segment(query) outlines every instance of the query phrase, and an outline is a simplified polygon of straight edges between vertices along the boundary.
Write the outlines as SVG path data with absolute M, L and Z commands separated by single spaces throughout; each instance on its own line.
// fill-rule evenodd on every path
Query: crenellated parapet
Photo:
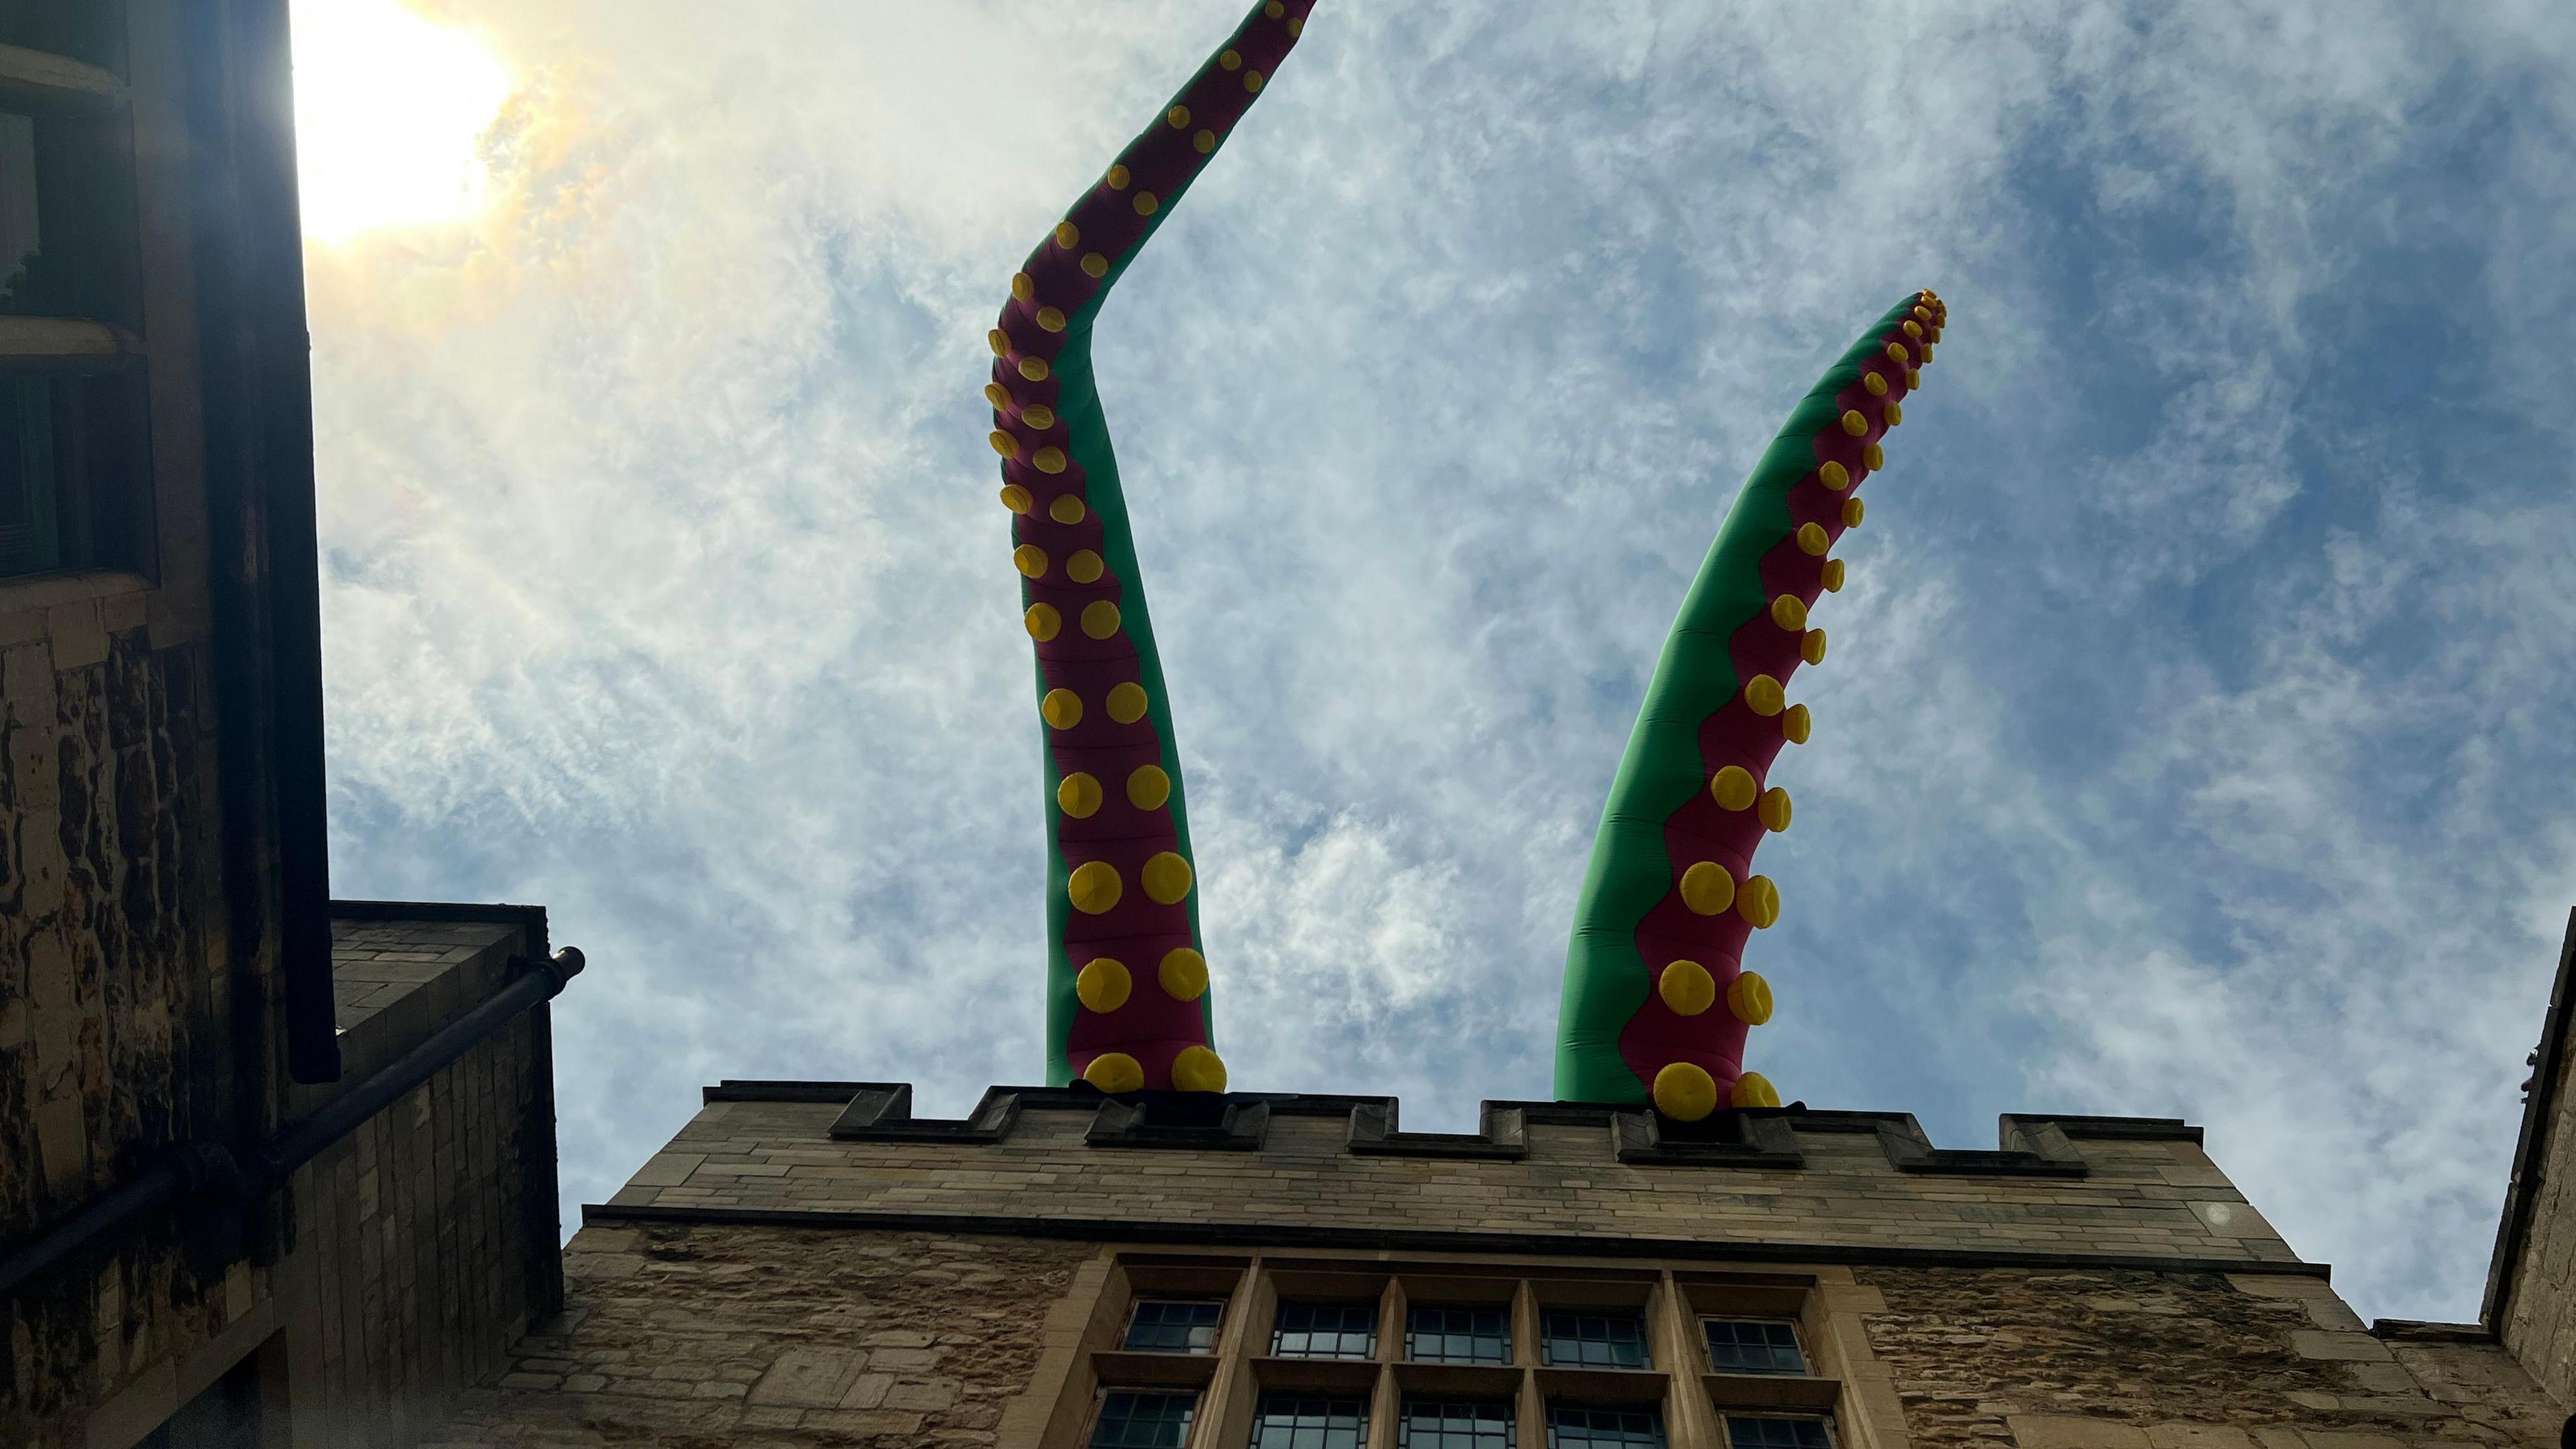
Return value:
M 589 1222 L 679 1220 L 997 1232 L 1103 1240 L 1474 1250 L 1935 1263 L 2079 1261 L 2187 1270 L 2307 1270 L 2203 1153 L 2199 1129 L 2175 1119 L 2007 1116 L 1993 1148 L 1939 1148 L 1909 1113 L 1774 1109 L 1722 1110 L 1688 1123 L 1641 1104 L 1489 1100 L 1470 1132 L 1407 1131 L 1393 1097 L 1333 1094 L 1140 1092 L 1111 1096 L 1087 1087 L 994 1086 L 961 1118 L 919 1116 L 904 1083 L 729 1081 L 707 1089 L 701 1114 L 608 1203 L 585 1211 Z

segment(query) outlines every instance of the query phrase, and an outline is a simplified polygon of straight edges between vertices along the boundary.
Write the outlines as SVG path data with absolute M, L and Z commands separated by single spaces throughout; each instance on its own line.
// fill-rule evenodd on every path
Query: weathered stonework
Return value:
M 995 1443 L 1003 1403 L 1026 1385 L 1039 1357 L 1045 1316 L 1093 1249 L 1082 1244 L 909 1233 L 851 1233 L 748 1227 L 585 1228 L 565 1256 L 573 1293 L 565 1316 L 522 1341 L 496 1388 L 477 1395 L 434 1443 L 453 1446 L 724 1445 L 781 1449 L 827 1446 Z
M 1377 1130 L 1393 1110 L 1345 1098 L 1242 1098 L 1268 1115 L 1255 1127 L 1238 1111 L 1189 1142 L 1137 1136 L 1128 1116 L 1077 1095 L 1034 1093 L 957 1123 L 911 1122 L 870 1087 L 845 1112 L 838 1087 L 740 1083 L 711 1090 L 708 1105 L 573 1240 L 567 1317 L 524 1342 L 510 1371 L 445 1432 L 452 1445 L 983 1444 L 1039 1449 L 1079 1445 L 1098 1389 L 1148 1369 L 1115 1352 L 1130 1277 L 1181 1272 L 1230 1304 L 1219 1366 L 1144 1381 L 1201 1384 L 1199 1447 L 1238 1449 L 1268 1369 L 1257 1362 L 1281 1283 L 1335 1274 L 1397 1305 L 1443 1281 L 1516 1279 L 1521 1323 L 1554 1293 L 1641 1304 L 1660 1330 L 1664 1417 L 1674 1445 L 1722 1443 L 1727 1385 L 1711 1411 L 1690 1318 L 1751 1294 L 1801 1328 L 1846 1449 L 2362 1449 L 2555 1444 L 2564 1412 L 2492 1342 L 2447 1329 L 2393 1342 L 2366 1329 L 2314 1265 L 2301 1264 L 2178 1123 L 2008 1118 L 2005 1153 L 1953 1153 L 1860 1127 L 1861 1114 L 1782 1114 L 1757 1133 L 1765 1147 L 1720 1167 L 1671 1144 L 1646 1152 L 1608 1111 L 1558 1107 L 1477 1139 L 1413 1139 Z M 1523 1446 L 1532 1438 L 1552 1371 L 1523 1354 Z M 1398 1352 L 1382 1348 L 1376 1395 L 1382 1422 L 1409 1381 Z
M 1271 1225 L 1300 1232 L 1439 1232 L 1531 1237 L 1585 1236 L 1772 1247 L 1803 1245 L 1928 1252 L 2103 1255 L 2247 1265 L 2297 1262 L 2290 1249 L 2189 1138 L 2082 1138 L 2086 1177 L 1902 1171 L 1876 1136 L 1839 1119 L 1787 1119 L 1803 1167 L 1634 1165 L 1621 1161 L 1611 1113 L 1529 1126 L 1519 1160 L 1453 1160 L 1354 1154 L 1346 1107 L 1304 1113 L 1292 1102 L 1277 1106 L 1258 1152 L 1110 1151 L 1089 1143 L 1096 1113 L 1090 1105 L 1049 1105 L 1021 1112 L 1007 1133 L 983 1143 L 837 1140 L 830 1134 L 841 1104 L 815 1101 L 714 1100 L 606 1204 L 601 1220 L 662 1212 L 1021 1218 L 1058 1222 L 1077 1235 L 1082 1223 Z
M 2423 1374 L 2370 1334 L 2323 1280 L 2296 1276 L 1863 1268 L 1854 1276 L 1883 1295 L 1885 1312 L 1866 1315 L 1872 1345 L 1891 1369 L 1916 1446 L 2012 1443 L 2035 1449 L 2248 1449 L 2249 1432 L 2269 1448 L 2361 1449 L 2360 1433 L 2451 1443 L 2554 1445 L 2563 1414 L 2492 1350 L 2477 1395 L 2463 1396 L 2461 1370 L 2413 1355 Z
M 262 961 L 234 964 L 224 942 L 212 723 L 201 643 L 188 637 L 158 649 L 141 589 L 2 612 L 0 616 L 0 932 L 0 1240 L 16 1241 L 129 1175 L 167 1144 L 259 1122 L 278 1085 L 268 1061 L 238 1053 L 235 991 L 265 981 Z M 90 1291 L 62 1284 L 15 1306 L 11 1349 L 0 1372 L 0 1434 L 64 1412 L 95 1390 L 91 1344 L 116 1339 L 147 1355 L 214 1336 L 225 1325 L 226 1261 L 174 1247 L 166 1232 L 130 1243 Z
M 200 1209 L 204 1231 L 183 1245 L 149 1234 L 109 1257 L 66 1270 L 13 1304 L 10 1394 L 0 1397 L 0 1443 L 99 1449 L 137 1442 L 223 1373 L 246 1361 L 268 1360 L 277 1391 L 270 1409 L 297 1445 L 407 1447 L 440 1420 L 456 1394 L 503 1371 L 505 1346 L 560 1306 L 550 1054 L 543 1008 L 515 1019 L 297 1172 L 266 1214 L 243 1224 Z M 542 917 L 501 907 L 487 920 L 349 919 L 338 924 L 337 983 L 350 1083 L 383 1066 L 499 988 L 514 959 L 544 951 Z M 327 1102 L 349 1084 L 296 1089 L 289 1108 L 299 1118 Z

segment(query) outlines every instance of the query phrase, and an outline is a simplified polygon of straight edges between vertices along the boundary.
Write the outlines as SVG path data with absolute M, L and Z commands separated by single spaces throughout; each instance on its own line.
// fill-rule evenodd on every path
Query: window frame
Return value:
M 1187 1357 L 1209 1357 L 1215 1355 L 1220 1345 L 1229 1303 L 1226 1299 L 1138 1295 L 1131 1304 L 1119 1340 L 1120 1349 L 1126 1352 L 1160 1354 Z M 1203 1326 L 1207 1336 L 1206 1347 L 1188 1346 L 1177 1348 L 1139 1346 L 1135 1340 L 1140 1318 L 1146 1309 L 1167 1307 L 1212 1307 L 1217 1311 L 1206 1325 L 1186 1324 L 1187 1342 L 1194 1341 Z
M 1551 1401 L 1545 1406 L 1544 1441 L 1547 1449 L 1599 1449 L 1603 1442 L 1595 1438 L 1587 1425 L 1583 1440 L 1571 1446 L 1560 1444 L 1557 1417 L 1560 1413 L 1634 1415 L 1648 1419 L 1650 1438 L 1641 1441 L 1623 1437 L 1608 1443 L 1618 1445 L 1644 1444 L 1653 1449 L 1669 1449 L 1670 1431 L 1660 1405 L 1625 1405 Z
M 1104 1384 L 1098 1391 L 1092 1413 L 1081 1440 L 1086 1449 L 1186 1449 L 1199 1427 L 1201 1390 Z M 1175 1444 L 1167 1446 L 1140 1446 L 1130 1442 L 1104 1443 L 1100 1436 L 1109 1416 L 1110 1403 L 1121 1395 L 1131 1399 L 1187 1400 L 1187 1405 L 1181 1421 L 1180 1436 Z
M 1370 1433 L 1371 1396 L 1321 1390 L 1273 1389 L 1262 1392 L 1255 1400 L 1248 1449 L 1270 1449 L 1264 1439 L 1271 1426 L 1274 1401 L 1290 1401 L 1300 1410 L 1311 1404 L 1321 1406 L 1328 1412 L 1345 1404 L 1353 1410 L 1349 1421 L 1350 1438 L 1347 1446 L 1336 1446 L 1333 1436 L 1340 1426 L 1328 1418 L 1321 1428 L 1325 1437 L 1321 1449 L 1367 1449 Z M 1292 1412 L 1288 1430 L 1289 1441 L 1276 1449 L 1294 1449 L 1296 1437 L 1307 1429 L 1301 1412 Z
M 1833 1343 L 1858 1306 L 1822 1290 L 1842 1279 L 1819 1272 L 1712 1268 L 1695 1261 L 1496 1260 L 1467 1254 L 1403 1257 L 1294 1248 L 1225 1253 L 1178 1245 L 1111 1250 L 1095 1287 L 1075 1290 L 1063 1311 L 1080 1310 L 1083 1328 L 1045 1349 L 1031 1384 L 1028 1414 L 1044 1406 L 1043 1449 L 1083 1449 L 1106 1391 L 1194 1393 L 1190 1449 L 1247 1449 L 1259 1414 L 1297 1400 L 1366 1402 L 1366 1435 L 1380 1445 L 1431 1444 L 1440 1436 L 1413 1428 L 1413 1416 L 1454 1404 L 1477 1416 L 1478 1446 L 1548 1442 L 1555 1409 L 1587 1410 L 1553 1424 L 1557 1443 L 1617 1442 L 1616 1431 L 1670 1449 L 1731 1449 L 1730 1422 L 1785 1420 L 1841 1449 L 1842 1360 Z M 1710 1321 L 1764 1324 L 1756 1339 L 1796 1345 L 1800 1374 L 1734 1374 L 1692 1356 L 1686 1341 Z M 1543 1350 L 1552 1311 L 1558 1330 L 1584 1331 L 1563 1314 L 1641 1327 L 1643 1369 L 1568 1362 Z M 1317 1319 L 1353 1326 L 1322 1334 L 1336 1353 L 1280 1352 L 1282 1333 L 1311 1333 Z M 1151 1335 L 1185 1346 L 1127 1349 L 1141 1307 Z M 1375 1323 L 1373 1354 L 1361 1358 L 1356 1324 Z M 1191 1319 L 1206 1349 L 1185 1347 Z M 1333 1432 L 1338 1445 L 1353 1431 L 1346 1417 Z M 1194 1304 L 1178 1314 L 1150 1305 Z M 1823 1358 L 1807 1357 L 1815 1334 Z
M 1793 1317 L 1743 1314 L 1695 1314 L 1699 1334 L 1699 1342 L 1713 1372 L 1788 1378 L 1811 1378 L 1815 1376 L 1814 1359 L 1807 1349 L 1800 1323 Z M 1709 1333 L 1710 1326 L 1719 1323 L 1776 1325 L 1788 1329 L 1791 1350 L 1796 1355 L 1799 1366 L 1796 1370 L 1759 1369 L 1719 1364 Z
M 1346 1362 L 1375 1360 L 1380 1344 L 1379 1323 L 1381 1304 L 1373 1300 L 1339 1300 L 1281 1297 L 1274 1306 L 1269 1353 L 1270 1357 Z M 1283 1321 L 1290 1312 L 1300 1310 L 1311 1312 L 1320 1309 L 1366 1312 L 1367 1326 L 1359 1334 L 1364 1344 L 1358 1353 L 1341 1352 L 1321 1353 L 1309 1349 L 1292 1351 L 1285 1346 L 1289 1330 Z M 1352 1336 L 1354 1330 L 1340 1328 L 1329 1331 L 1336 1340 L 1345 1340 Z M 1297 1331 L 1306 1335 L 1310 1343 L 1318 1331 L 1311 1326 Z
M 1516 1363 L 1513 1312 L 1509 1304 L 1459 1303 L 1407 1303 L 1403 1361 L 1411 1363 L 1510 1367 Z M 1421 1331 L 1414 1324 L 1415 1315 L 1426 1313 L 1452 1313 L 1495 1314 L 1499 1320 L 1498 1343 L 1499 1357 L 1425 1357 L 1418 1350 L 1417 1341 Z M 1485 1335 L 1472 1329 L 1465 1334 L 1443 1327 L 1437 1333 L 1443 1339 L 1465 1336 L 1481 1341 Z
M 1822 1449 L 1839 1449 L 1839 1440 L 1832 1416 L 1824 1414 L 1807 1414 L 1762 1410 L 1720 1412 L 1718 1425 L 1723 1449 L 1737 1449 L 1734 1431 L 1736 1422 L 1813 1424 L 1824 1440 Z M 1760 1449 L 1772 1449 L 1771 1445 Z
M 1413 1421 L 1412 1408 L 1417 1404 L 1435 1405 L 1442 1408 L 1498 1409 L 1501 1417 L 1500 1440 L 1494 1449 L 1512 1449 L 1517 1442 L 1518 1406 L 1512 1399 L 1470 1394 L 1405 1393 L 1399 1396 L 1395 1428 L 1396 1449 L 1448 1449 L 1445 1445 L 1416 1446 L 1412 1441 Z M 1479 1431 L 1470 1429 L 1470 1438 L 1482 1437 Z M 1449 1436 L 1445 1429 L 1440 1432 L 1442 1439 Z M 1482 1449 L 1471 1444 L 1468 1449 Z
M 1629 1371 L 1654 1371 L 1651 1335 L 1644 1310 L 1605 1308 L 1541 1308 L 1539 1315 L 1539 1361 L 1542 1366 L 1594 1370 Z M 1614 1361 L 1591 1362 L 1581 1350 L 1597 1343 L 1606 1350 L 1617 1348 L 1616 1340 L 1607 1337 L 1597 1340 L 1582 1336 L 1581 1325 L 1585 1319 L 1633 1326 L 1636 1363 Z M 1577 1355 L 1571 1359 L 1557 1357 L 1558 1334 L 1554 1326 L 1559 1319 L 1574 1320 L 1576 1332 L 1563 1340 L 1576 1346 Z
M 21 294 L 0 298 L 0 396 L 19 441 L 0 481 L 10 494 L 0 512 L 21 514 L 0 547 L 0 585 L 103 573 L 154 576 L 158 567 L 152 411 L 143 340 L 146 244 L 136 96 L 122 74 L 70 52 L 14 45 L 0 60 L 0 112 L 27 122 L 26 210 L 31 214 L 33 251 L 0 262 L 0 274 L 18 277 Z M 96 28 L 122 37 L 126 7 L 120 2 Z

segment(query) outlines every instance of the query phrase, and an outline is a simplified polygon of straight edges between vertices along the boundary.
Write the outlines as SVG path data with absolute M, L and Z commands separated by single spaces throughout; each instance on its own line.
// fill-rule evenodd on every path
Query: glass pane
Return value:
M 1641 1314 L 1550 1311 L 1543 1316 L 1544 1361 L 1550 1365 L 1591 1367 L 1642 1368 L 1649 1367 Z
M 1551 1449 L 1612 1449 L 1616 1446 L 1647 1446 L 1658 1449 L 1665 1443 L 1658 1412 L 1651 1409 L 1550 1406 L 1548 1422 L 1548 1443 Z
M 53 385 L 44 376 L 0 376 L 0 576 L 42 572 L 64 566 L 58 504 L 59 478 L 52 435 Z
M 1507 1308 L 1499 1307 L 1414 1307 L 1408 1310 L 1406 1356 L 1414 1361 L 1432 1362 L 1507 1364 L 1511 1358 Z
M 1311 1302 L 1283 1302 L 1278 1311 L 1271 1350 L 1272 1356 L 1368 1359 L 1375 1355 L 1377 1304 L 1364 1302 L 1329 1303 Z
M 34 120 L 26 115 L 0 112 L 0 307 L 18 297 L 28 282 L 30 268 L 40 251 L 41 239 L 37 181 Z
M 1712 1363 L 1718 1371 L 1768 1374 L 1805 1375 L 1808 1371 L 1793 1325 L 1783 1320 L 1703 1320 Z
M 1829 1449 L 1829 1439 L 1823 1420 L 1732 1416 L 1726 1419 L 1730 1449 Z
M 1366 1438 L 1366 1407 L 1362 1400 L 1274 1394 L 1260 1400 L 1251 1440 L 1252 1449 L 1362 1449 Z
M 0 0 L 0 43 L 66 56 L 122 74 L 125 62 L 123 3 L 118 0 Z
M 1403 1403 L 1398 1436 L 1399 1449 L 1512 1449 L 1513 1423 L 1510 1406 L 1503 1401 L 1407 1398 Z
M 1143 1300 L 1136 1304 L 1124 1345 L 1129 1350 L 1164 1352 L 1211 1353 L 1224 1306 L 1220 1302 L 1196 1301 Z
M 1092 1449 L 1183 1449 L 1195 1410 L 1194 1394 L 1120 1391 L 1105 1394 L 1090 1442 Z

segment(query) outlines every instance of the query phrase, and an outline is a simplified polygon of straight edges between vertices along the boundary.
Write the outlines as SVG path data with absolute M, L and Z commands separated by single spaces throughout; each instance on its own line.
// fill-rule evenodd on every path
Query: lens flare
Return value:
M 292 11 L 295 103 L 302 217 L 308 239 L 337 243 L 377 229 L 451 222 L 471 215 L 482 203 L 487 178 L 479 145 L 512 91 L 508 70 L 472 33 L 421 16 L 393 0 L 294 0 Z

